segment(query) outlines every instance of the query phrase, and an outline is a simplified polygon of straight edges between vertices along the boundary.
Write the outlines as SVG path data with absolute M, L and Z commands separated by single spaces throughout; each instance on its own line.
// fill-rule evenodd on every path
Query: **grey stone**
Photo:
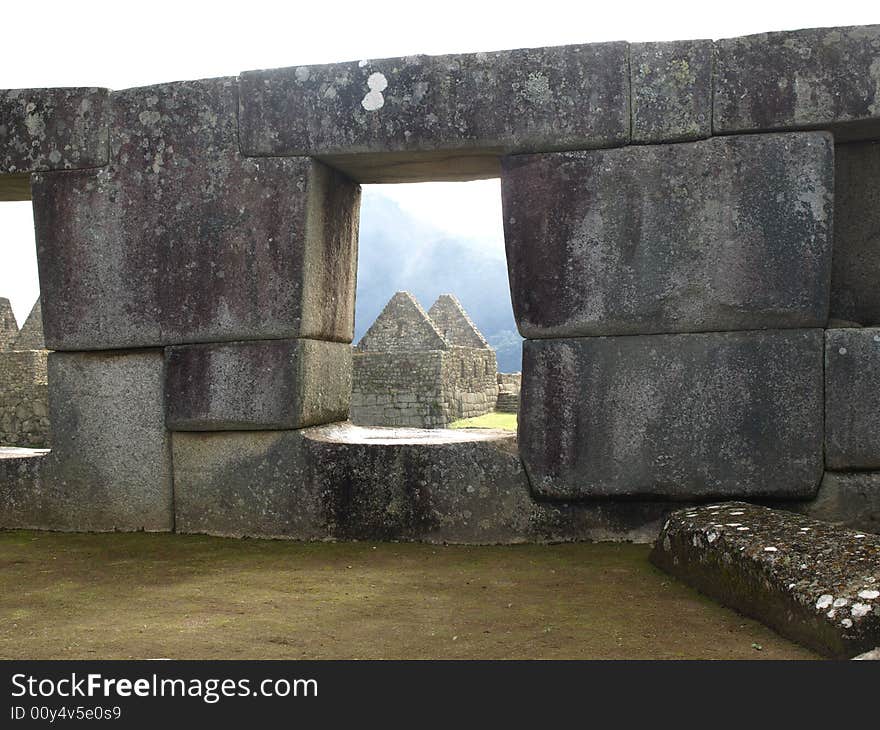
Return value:
M 514 309 L 520 333 L 529 338 L 688 332 L 823 326 L 828 318 L 833 178 L 833 149 L 830 135 L 823 132 L 719 138 L 687 144 L 636 146 L 613 150 L 504 157 L 502 191 L 505 236 Z
M 534 502 L 517 453 L 515 435 L 503 432 L 370 428 L 336 424 L 297 431 L 275 432 L 173 433 L 176 529 L 185 532 L 311 540 L 322 539 L 393 540 L 485 544 L 489 543 L 554 542 L 585 539 L 653 541 L 672 505 L 657 502 L 597 503 L 573 504 Z
M 333 533 L 338 539 L 423 541 L 475 544 L 536 542 L 560 542 L 576 540 L 625 540 L 648 543 L 656 537 L 665 516 L 674 506 L 658 502 L 591 503 L 534 501 L 519 457 L 514 433 L 489 430 L 441 430 L 362 428 L 348 424 L 335 424 L 303 431 L 313 472 L 321 482 Z
M 13 349 L 18 351 L 29 350 L 36 350 L 45 349 L 45 343 L 43 333 L 41 306 L 40 299 L 38 298 L 26 319 L 14 342 Z
M 880 325 L 880 288 L 876 285 L 880 277 L 880 143 L 868 142 L 837 145 L 835 149 L 835 200 L 833 260 L 830 313 L 832 317 L 848 320 L 864 325 Z
M 822 330 L 781 330 L 771 331 L 525 341 L 519 426 L 520 450 L 535 494 L 544 498 L 635 497 L 703 498 L 719 496 L 805 498 L 814 497 L 822 475 Z
M 743 131 L 804 128 L 832 128 L 837 139 L 876 137 L 880 128 L 880 25 L 865 26 L 810 29 L 759 34 L 717 41 L 713 128 L 715 134 Z
M 241 73 L 241 147 L 247 155 L 316 155 L 360 182 L 390 182 L 491 177 L 498 175 L 497 156 L 502 152 L 556 149 L 579 149 L 627 144 L 630 137 L 628 44 L 618 42 L 447 56 L 419 56 Z
M 792 502 L 773 506 L 798 512 L 809 517 L 868 532 L 880 533 L 880 471 L 847 473 L 826 471 L 815 499 L 808 502 Z
M 672 142 L 698 139 L 711 136 L 712 106 L 713 45 L 711 40 L 695 40 L 654 43 L 631 44 L 632 142 L 637 143 Z
M 50 388 L 49 401 L 53 448 L 44 472 L 44 527 L 85 531 L 138 530 L 168 531 L 173 529 L 173 509 L 170 443 L 164 424 L 163 383 L 163 356 L 161 351 L 145 351 L 123 353 L 51 353 L 48 362 Z
M 167 351 L 165 394 L 167 406 L 166 424 L 170 430 L 262 430 L 299 428 L 347 419 L 352 383 L 351 347 L 347 344 L 298 339 L 170 347 Z
M 880 644 L 880 536 L 858 533 L 794 514 L 736 502 L 675 511 L 664 527 L 651 554 L 652 563 L 720 602 L 757 619 L 786 636 L 832 658 L 851 658 Z
M 0 352 L 10 351 L 19 336 L 19 328 L 10 302 L 8 298 L 0 297 Z
M 108 90 L 99 88 L 0 89 L 0 175 L 29 173 L 41 171 L 92 168 L 106 165 L 108 157 Z
M 174 467 L 176 531 L 183 533 L 201 533 L 238 537 L 251 536 L 307 540 L 333 537 L 327 527 L 321 486 L 313 477 L 303 451 L 303 431 L 257 432 L 186 433 L 172 433 Z
M 826 331 L 825 360 L 825 447 L 827 467 L 836 470 L 880 468 L 880 328 L 836 329 Z
M 110 164 L 101 171 L 40 173 L 33 177 L 33 196 L 46 344 L 53 350 L 117 349 L 186 343 L 303 337 L 347 342 L 352 339 L 359 188 L 342 175 L 310 159 L 248 159 L 240 156 L 237 133 L 237 82 L 233 78 L 152 86 L 112 94 Z
M 48 458 L 45 450 L 18 448 L 12 449 L 0 448 L 0 529 L 38 529 L 46 527 L 43 475 Z

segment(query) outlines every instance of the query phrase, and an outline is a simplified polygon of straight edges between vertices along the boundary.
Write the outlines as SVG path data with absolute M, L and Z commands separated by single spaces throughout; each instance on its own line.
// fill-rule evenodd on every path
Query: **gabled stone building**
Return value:
M 43 447 L 49 444 L 47 364 L 48 352 L 45 348 L 43 333 L 40 300 L 38 299 L 20 331 L 8 300 L 0 297 L 0 446 L 16 446 Z
M 441 295 L 427 313 L 409 292 L 398 292 L 391 299 L 355 348 L 353 362 L 353 387 L 350 418 L 355 424 L 431 428 L 442 427 L 454 420 L 482 415 L 494 409 L 497 398 L 497 364 L 495 354 L 455 297 L 450 294 Z

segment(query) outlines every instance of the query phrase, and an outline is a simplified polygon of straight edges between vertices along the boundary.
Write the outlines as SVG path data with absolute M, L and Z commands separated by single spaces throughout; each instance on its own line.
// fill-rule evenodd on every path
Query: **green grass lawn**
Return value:
M 482 416 L 454 421 L 447 427 L 455 429 L 480 428 L 486 428 L 508 430 L 513 431 L 517 431 L 517 414 L 513 413 L 492 412 Z

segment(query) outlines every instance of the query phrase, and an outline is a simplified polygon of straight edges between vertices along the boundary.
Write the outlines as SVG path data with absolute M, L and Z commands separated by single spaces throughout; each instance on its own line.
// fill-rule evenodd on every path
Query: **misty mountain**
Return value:
M 410 291 L 427 310 L 440 294 L 451 293 L 456 296 L 497 353 L 500 372 L 512 372 L 521 370 L 521 340 L 514 323 L 502 240 L 451 238 L 448 233 L 410 215 L 395 202 L 378 194 L 364 193 L 361 212 L 355 330 L 355 343 L 359 340 L 393 294 L 400 290 Z

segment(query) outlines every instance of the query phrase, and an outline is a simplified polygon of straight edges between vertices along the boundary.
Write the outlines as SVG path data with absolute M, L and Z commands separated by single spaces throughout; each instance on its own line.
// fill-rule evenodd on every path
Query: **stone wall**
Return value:
M 353 358 L 353 386 L 351 402 L 351 420 L 356 424 L 406 427 L 435 428 L 444 426 L 449 421 L 443 386 L 444 376 L 444 352 L 440 350 L 398 353 L 370 352 L 355 352 Z
M 86 529 L 174 529 L 173 479 L 202 471 L 223 479 L 227 444 L 251 442 L 256 453 L 238 474 L 241 484 L 260 486 L 224 492 L 224 508 L 236 514 L 270 499 L 285 501 L 284 519 L 295 519 L 303 491 L 276 489 L 290 480 L 308 490 L 355 453 L 332 444 L 310 473 L 295 450 L 263 459 L 300 424 L 338 419 L 350 361 L 337 347 L 316 349 L 297 340 L 347 346 L 353 335 L 359 183 L 501 178 L 506 249 L 515 317 L 525 339 L 519 451 L 533 495 L 560 504 L 595 501 L 622 515 L 632 500 L 770 499 L 835 504 L 856 492 L 862 505 L 877 492 L 880 336 L 876 280 L 880 265 L 876 199 L 880 132 L 880 25 L 761 34 L 739 38 L 661 43 L 603 43 L 438 57 L 421 56 L 246 72 L 238 76 L 115 91 L 85 88 L 0 90 L 0 198 L 33 200 L 46 344 L 50 349 L 50 414 L 59 424 L 28 525 Z M 463 359 L 425 315 L 409 308 L 421 348 L 433 350 L 450 381 Z M 172 460 L 169 442 L 184 422 L 214 431 L 180 438 L 191 446 L 192 471 Z M 199 386 L 193 413 L 175 414 L 168 404 L 181 381 Z M 207 490 L 186 506 L 205 532 L 217 517 Z M 357 470 L 340 469 L 340 494 L 371 486 Z M 385 508 L 407 511 L 425 496 L 418 489 L 394 495 Z M 433 447 L 420 451 L 418 475 L 443 471 Z M 466 401 L 440 391 L 436 409 L 464 409 Z M 291 394 L 302 407 L 295 413 L 268 407 Z M 233 423 L 263 434 L 216 437 Z M 249 397 L 257 382 L 270 391 L 259 409 Z M 174 348 L 200 346 L 180 362 Z M 278 362 L 278 378 L 261 365 Z
M 41 448 L 49 445 L 49 435 L 47 369 L 47 350 L 32 350 L 0 353 L 0 446 L 20 446 Z
M 351 419 L 355 424 L 424 428 L 440 428 L 455 420 L 482 415 L 494 409 L 497 392 L 495 380 L 496 364 L 494 351 L 455 347 L 448 350 L 385 353 L 355 352 L 353 359 L 353 387 L 351 405 Z

